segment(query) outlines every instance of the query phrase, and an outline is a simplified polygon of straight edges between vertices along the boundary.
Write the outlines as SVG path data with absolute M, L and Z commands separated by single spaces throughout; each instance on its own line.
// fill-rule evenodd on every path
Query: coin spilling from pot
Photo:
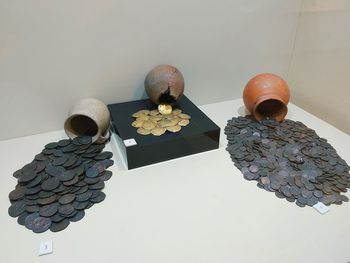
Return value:
M 288 111 L 287 105 L 289 101 L 290 97 L 290 93 L 288 85 L 280 76 L 274 74 L 268 73 L 264 73 L 256 76 L 251 79 L 247 84 L 244 89 L 243 93 L 243 97 L 244 103 L 248 111 L 253 115 L 256 120 L 260 121 L 264 119 L 271 119 L 275 120 L 279 122 L 283 121 Z
M 182 127 L 187 126 L 190 122 L 191 117 L 180 109 L 179 109 L 177 104 L 184 92 L 184 79 L 182 74 L 176 67 L 169 65 L 159 65 L 152 69 L 147 75 L 145 79 L 144 85 L 146 93 L 151 101 L 152 102 L 157 105 L 157 109 L 142 109 L 132 115 L 135 118 L 131 125 L 136 128 L 138 133 L 142 135 L 147 135 L 151 134 L 155 136 L 160 136 L 167 132 L 175 133 L 180 131 Z

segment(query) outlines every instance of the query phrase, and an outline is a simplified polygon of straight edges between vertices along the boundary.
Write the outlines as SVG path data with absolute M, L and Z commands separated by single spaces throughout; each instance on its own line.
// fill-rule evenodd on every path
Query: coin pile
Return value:
M 84 210 L 89 208 L 105 199 L 105 195 L 101 190 L 104 188 L 105 182 L 111 178 L 112 172 L 105 169 L 113 165 L 112 152 L 102 152 L 104 144 L 92 144 L 91 137 L 85 136 L 72 139 L 65 139 L 47 144 L 41 153 L 37 154 L 33 161 L 14 173 L 13 176 L 19 181 L 14 190 L 9 193 L 9 198 L 11 203 L 8 212 L 11 217 L 18 217 L 17 222 L 36 233 L 44 232 L 49 229 L 53 232 L 57 232 L 63 230 L 72 222 L 76 222 L 82 219 L 85 214 Z
M 137 129 L 137 133 L 143 135 L 147 135 L 151 134 L 155 136 L 161 136 L 167 131 L 175 133 L 180 131 L 182 127 L 187 126 L 190 122 L 191 117 L 187 114 L 182 113 L 181 109 L 175 109 L 169 114 L 162 114 L 156 109 L 152 110 L 141 110 L 137 112 L 132 115 L 135 119 L 131 125 Z
M 265 120 L 258 122 L 250 116 L 229 119 L 225 131 L 228 141 L 227 149 L 236 167 L 240 169 L 245 179 L 258 181 L 257 186 L 273 193 L 279 198 L 285 198 L 290 202 L 294 202 L 301 207 L 314 205 L 320 201 L 326 205 L 335 204 L 339 205 L 349 200 L 346 196 L 341 194 L 347 192 L 347 188 L 350 188 L 350 180 L 349 167 L 345 161 L 337 154 L 335 149 L 324 139 L 319 137 L 316 132 L 298 121 L 286 120 L 280 123 L 273 120 Z

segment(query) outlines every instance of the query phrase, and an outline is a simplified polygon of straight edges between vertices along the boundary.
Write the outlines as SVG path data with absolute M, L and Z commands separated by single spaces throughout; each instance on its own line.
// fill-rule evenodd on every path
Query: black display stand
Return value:
M 186 97 L 183 95 L 179 102 L 173 107 L 181 109 L 185 113 L 191 116 L 190 124 L 182 128 L 180 132 L 176 133 L 167 132 L 161 136 L 145 135 L 139 135 L 131 124 L 134 120 L 132 114 L 145 108 L 150 110 L 158 108 L 148 99 L 107 105 L 111 114 L 111 123 L 112 129 L 118 136 L 123 143 L 126 140 L 134 139 L 137 144 L 133 146 L 126 146 L 122 144 L 123 149 L 126 154 L 128 169 L 131 169 L 172 159 L 202 152 L 219 148 L 220 128 Z

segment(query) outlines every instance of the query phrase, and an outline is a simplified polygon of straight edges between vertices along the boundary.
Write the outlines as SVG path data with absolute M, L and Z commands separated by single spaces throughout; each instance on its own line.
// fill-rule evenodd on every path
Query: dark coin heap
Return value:
M 286 120 L 280 123 L 273 120 L 265 120 L 258 122 L 250 116 L 233 118 L 228 121 L 225 131 L 228 141 L 227 149 L 236 167 L 240 169 L 245 179 L 258 181 L 257 186 L 271 192 L 275 192 L 276 197 L 285 198 L 290 202 L 294 202 L 301 207 L 314 205 L 319 201 L 326 205 L 335 204 L 339 205 L 350 200 L 340 192 L 345 193 L 350 186 L 349 165 L 337 154 L 335 149 L 324 139 L 319 137 L 316 132 L 298 121 Z
M 49 229 L 53 232 L 61 231 L 67 227 L 71 222 L 75 222 L 81 220 L 85 214 L 84 210 L 89 208 L 105 199 L 105 195 L 101 190 L 104 188 L 105 182 L 111 178 L 112 172 L 105 169 L 113 165 L 112 152 L 102 152 L 104 145 L 91 143 L 91 137 L 83 136 L 85 137 L 78 137 L 72 140 L 66 139 L 50 143 L 46 145 L 42 152 L 36 155 L 33 161 L 14 173 L 13 176 L 18 179 L 18 183 L 15 188 L 9 195 L 11 205 L 8 210 L 10 217 L 18 217 L 17 222 L 36 233 L 44 232 Z

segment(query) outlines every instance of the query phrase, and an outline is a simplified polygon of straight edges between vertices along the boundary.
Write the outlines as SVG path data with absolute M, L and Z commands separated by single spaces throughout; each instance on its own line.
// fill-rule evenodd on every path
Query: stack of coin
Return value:
M 142 135 L 147 135 L 151 134 L 155 136 L 160 136 L 167 131 L 175 133 L 180 131 L 182 127 L 187 126 L 190 122 L 191 117 L 187 114 L 182 113 L 181 109 L 176 109 L 172 110 L 170 114 L 162 114 L 156 109 L 152 110 L 140 110 L 131 116 L 135 118 L 131 125 L 136 128 L 138 133 Z
M 350 200 L 340 192 L 345 193 L 350 186 L 350 168 L 344 160 L 337 154 L 335 149 L 324 139 L 319 137 L 316 132 L 298 121 L 286 120 L 280 123 L 273 120 L 265 120 L 258 122 L 250 116 L 229 119 L 225 131 L 228 141 L 227 149 L 236 167 L 240 169 L 245 179 L 258 181 L 257 186 L 271 192 L 275 192 L 276 197 L 283 198 L 290 202 L 294 202 L 301 207 L 314 205 L 320 201 L 326 205 L 335 204 L 341 204 Z
M 112 172 L 105 169 L 113 165 L 112 152 L 102 152 L 104 144 L 92 144 L 91 137 L 84 136 L 73 139 L 64 139 L 57 142 L 52 142 L 47 144 L 41 153 L 37 154 L 32 162 L 15 172 L 13 176 L 18 179 L 18 183 L 13 191 L 9 192 L 9 198 L 11 203 L 8 212 L 11 217 L 18 217 L 17 222 L 36 233 L 44 232 L 49 229 L 53 232 L 61 231 L 67 227 L 71 222 L 75 222 L 81 220 L 85 214 L 84 210 L 89 208 L 105 199 L 105 195 L 101 190 L 104 188 L 105 182 L 111 178 Z

